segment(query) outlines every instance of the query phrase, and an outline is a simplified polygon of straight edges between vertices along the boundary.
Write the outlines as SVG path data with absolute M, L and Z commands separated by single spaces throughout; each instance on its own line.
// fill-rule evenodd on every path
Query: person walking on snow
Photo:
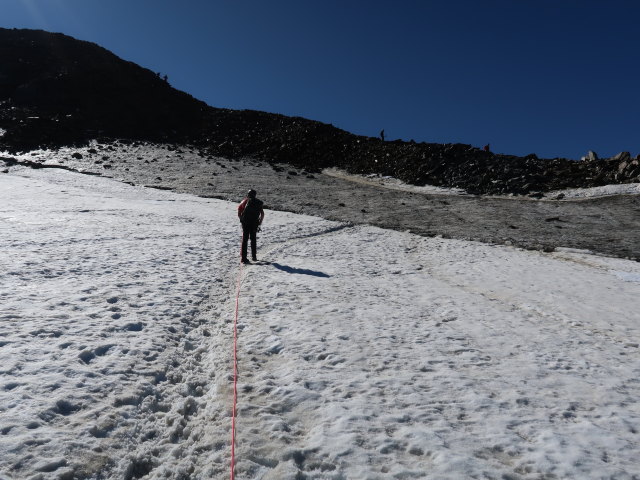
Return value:
M 252 260 L 257 261 L 256 251 L 257 245 L 256 235 L 263 220 L 264 216 L 263 205 L 265 204 L 260 200 L 256 198 L 256 191 L 251 189 L 238 207 L 238 216 L 242 225 L 243 233 L 241 251 L 241 262 L 247 264 L 252 263 L 247 259 L 248 242 L 250 238 L 251 244 Z

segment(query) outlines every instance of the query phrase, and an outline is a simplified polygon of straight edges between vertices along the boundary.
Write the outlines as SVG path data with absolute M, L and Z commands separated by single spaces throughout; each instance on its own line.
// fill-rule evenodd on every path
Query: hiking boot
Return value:
M 252 256 L 252 261 L 257 262 L 258 260 L 256 256 Z
M 241 261 L 241 263 L 246 264 L 251 264 L 251 263 L 247 258 L 243 258 Z

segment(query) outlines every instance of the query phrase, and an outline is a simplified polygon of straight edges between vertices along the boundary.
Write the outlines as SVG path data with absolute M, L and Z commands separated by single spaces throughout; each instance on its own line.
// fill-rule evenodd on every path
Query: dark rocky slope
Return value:
M 231 158 L 251 157 L 273 163 L 287 163 L 313 172 L 333 165 L 355 173 L 376 173 L 393 176 L 412 184 L 429 184 L 461 188 L 477 194 L 500 193 L 533 194 L 561 188 L 597 186 L 612 183 L 640 182 L 640 155 L 633 159 L 626 153 L 603 161 L 594 156 L 581 162 L 565 159 L 540 159 L 534 154 L 523 157 L 493 154 L 469 145 L 404 142 L 400 141 L 384 142 L 379 139 L 354 135 L 330 125 L 305 119 L 255 111 L 221 109 L 210 107 L 185 93 L 172 88 L 160 75 L 121 59 L 99 46 L 63 35 L 41 31 L 0 29 L 0 149 L 12 152 L 82 143 L 94 138 L 108 139 L 119 138 L 192 144 L 208 154 Z

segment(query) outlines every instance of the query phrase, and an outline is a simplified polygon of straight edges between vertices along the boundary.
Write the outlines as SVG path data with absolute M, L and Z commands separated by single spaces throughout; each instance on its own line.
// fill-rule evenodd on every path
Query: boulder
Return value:
M 619 164 L 618 169 L 618 174 L 622 174 L 627 168 L 629 166 L 629 162 L 625 161 L 623 161 Z
M 619 162 L 627 162 L 631 160 L 631 157 L 630 152 L 623 151 L 614 156 L 609 160 L 611 160 Z
M 634 161 L 629 162 L 625 170 L 625 174 L 627 178 L 631 179 L 636 177 L 640 175 L 640 160 L 636 159 L 632 160 Z

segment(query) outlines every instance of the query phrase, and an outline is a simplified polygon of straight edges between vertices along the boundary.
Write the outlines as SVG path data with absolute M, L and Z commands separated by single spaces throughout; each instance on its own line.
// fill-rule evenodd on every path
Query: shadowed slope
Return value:
M 462 188 L 472 193 L 507 193 L 526 194 L 570 187 L 579 187 L 640 181 L 640 158 L 633 159 L 628 155 L 604 161 L 598 160 L 579 162 L 563 159 L 539 159 L 533 154 L 523 157 L 493 154 L 470 145 L 423 143 L 397 141 L 385 142 L 377 138 L 358 136 L 330 125 L 302 118 L 255 111 L 213 108 L 183 92 L 176 90 L 157 74 L 118 57 L 101 47 L 63 35 L 41 31 L 0 29 L 0 150 L 24 151 L 43 146 L 56 147 L 84 142 L 93 138 L 121 138 L 194 144 L 209 154 L 230 158 L 252 157 L 274 163 L 286 163 L 313 171 L 335 166 L 357 173 L 377 173 L 393 176 L 412 184 L 428 184 Z

